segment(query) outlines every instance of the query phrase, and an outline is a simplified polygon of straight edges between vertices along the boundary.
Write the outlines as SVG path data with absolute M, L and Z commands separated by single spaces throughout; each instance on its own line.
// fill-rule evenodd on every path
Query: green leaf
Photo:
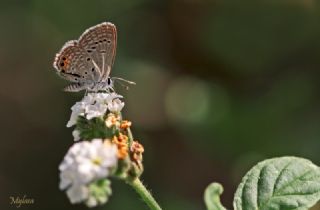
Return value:
M 90 120 L 88 120 L 84 117 L 80 116 L 77 121 L 76 128 L 76 129 L 80 131 L 80 135 L 81 139 L 90 140 L 96 138 L 100 138 L 104 139 L 105 138 L 109 138 L 113 137 L 116 133 L 116 129 L 106 127 L 104 120 L 100 118 L 94 118 Z
M 235 194 L 233 205 L 235 210 L 303 210 L 312 207 L 320 198 L 320 169 L 310 161 L 305 159 L 294 157 L 282 157 L 280 158 L 269 159 L 259 163 L 250 170 L 243 178 Z
M 225 207 L 221 204 L 220 199 L 220 195 L 222 194 L 223 190 L 223 188 L 221 184 L 217 183 L 212 183 L 205 189 L 204 199 L 208 210 L 225 210 Z

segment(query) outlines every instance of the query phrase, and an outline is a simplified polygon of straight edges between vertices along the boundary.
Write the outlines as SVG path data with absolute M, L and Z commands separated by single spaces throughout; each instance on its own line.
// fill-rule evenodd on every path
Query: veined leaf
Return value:
M 235 194 L 233 206 L 235 210 L 302 210 L 310 208 L 320 200 L 320 169 L 310 161 L 305 159 L 294 157 L 282 157 L 265 160 L 259 163 L 250 170 L 243 178 Z

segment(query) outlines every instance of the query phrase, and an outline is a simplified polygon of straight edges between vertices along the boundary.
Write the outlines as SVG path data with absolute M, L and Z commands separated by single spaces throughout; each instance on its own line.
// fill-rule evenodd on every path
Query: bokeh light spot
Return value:
M 210 93 L 209 89 L 205 83 L 200 80 L 194 78 L 188 77 L 183 77 L 173 82 L 167 91 L 165 99 L 165 105 L 167 114 L 169 119 L 175 122 L 193 123 L 197 123 L 203 120 L 207 114 L 209 110 L 210 104 Z
M 167 86 L 169 75 L 162 69 L 158 66 L 154 65 L 150 63 L 136 61 L 134 62 L 127 62 L 129 67 L 124 67 L 124 69 L 130 69 L 130 71 L 126 72 L 124 76 L 126 78 L 128 78 L 137 84 L 130 86 L 130 90 L 121 92 L 126 99 L 126 105 L 127 109 L 125 110 L 126 114 L 129 118 L 135 119 L 135 125 L 142 126 L 145 128 L 153 129 L 161 126 L 166 123 L 163 104 L 164 92 Z

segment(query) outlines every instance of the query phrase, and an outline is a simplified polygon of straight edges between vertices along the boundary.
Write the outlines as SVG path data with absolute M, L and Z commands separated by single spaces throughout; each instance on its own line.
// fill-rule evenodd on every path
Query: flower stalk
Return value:
M 136 179 L 132 181 L 127 183 L 140 195 L 140 196 L 142 199 L 148 206 L 151 210 L 161 210 L 161 208 L 152 195 L 146 188 L 143 184 L 139 178 Z

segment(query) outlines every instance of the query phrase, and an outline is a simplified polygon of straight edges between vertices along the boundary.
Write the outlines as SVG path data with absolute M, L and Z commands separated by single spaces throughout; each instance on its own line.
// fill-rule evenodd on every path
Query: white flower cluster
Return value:
M 113 92 L 114 93 L 90 93 L 83 98 L 82 101 L 78 102 L 71 108 L 72 112 L 70 119 L 67 124 L 67 127 L 71 127 L 76 124 L 78 116 L 83 116 L 87 118 L 89 120 L 96 117 L 102 117 L 107 111 L 108 110 L 111 112 L 116 113 L 120 112 L 124 106 L 124 102 L 121 101 L 122 96 L 117 94 Z
M 104 141 L 101 139 L 94 139 L 91 141 L 84 141 L 74 144 L 69 150 L 59 167 L 60 173 L 60 184 L 59 188 L 63 190 L 67 189 L 66 193 L 72 203 L 85 202 L 89 206 L 95 206 L 107 201 L 107 196 L 103 199 L 97 200 L 92 191 L 92 183 L 100 179 L 108 177 L 117 166 L 117 149 L 116 145 L 111 144 L 108 140 Z

